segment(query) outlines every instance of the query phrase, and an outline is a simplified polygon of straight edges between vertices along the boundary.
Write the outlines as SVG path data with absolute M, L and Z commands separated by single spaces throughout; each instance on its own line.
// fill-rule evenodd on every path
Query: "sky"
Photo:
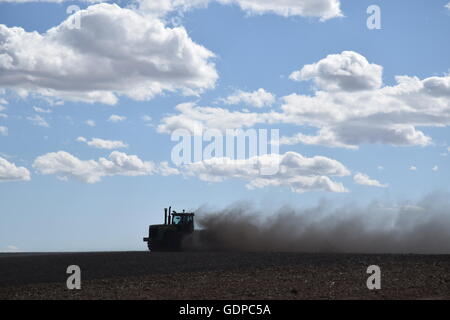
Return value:
M 269 212 L 282 206 L 307 207 L 325 200 L 337 205 L 383 201 L 415 201 L 432 192 L 449 191 L 450 134 L 450 5 L 449 1 L 315 0 L 192 0 L 80 1 L 0 0 L 0 251 L 48 251 L 145 250 L 143 239 L 149 224 L 162 223 L 164 207 L 191 210 L 201 207 L 222 208 L 239 201 L 249 201 Z M 279 131 L 279 153 L 239 159 L 216 156 L 180 164 L 175 163 L 172 155 L 177 142 L 170 137 L 178 130 L 195 134 L 209 130 L 223 134 L 228 129 L 263 129 Z M 254 167 L 255 162 L 274 161 L 280 170 L 265 177 Z M 374 4 L 379 15 L 368 9 Z

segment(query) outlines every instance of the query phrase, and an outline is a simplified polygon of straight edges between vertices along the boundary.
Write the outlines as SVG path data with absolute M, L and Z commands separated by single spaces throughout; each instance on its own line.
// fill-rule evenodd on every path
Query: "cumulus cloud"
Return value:
M 378 181 L 374 179 L 371 179 L 368 175 L 361 173 L 356 173 L 353 178 L 355 183 L 361 185 L 377 187 L 381 187 L 384 188 L 388 187 L 388 184 L 383 184 Z
M 139 10 L 141 10 L 158 16 L 162 16 L 174 11 L 185 11 L 197 8 L 204 8 L 211 2 L 217 2 L 226 5 L 237 5 L 244 11 L 249 14 L 257 15 L 264 14 L 275 14 L 287 17 L 291 16 L 316 17 L 325 20 L 342 16 L 339 0 L 138 0 Z
M 61 3 L 69 1 L 72 1 L 70 0 L 0 0 L 0 4 L 1 2 L 12 3 L 28 3 L 35 2 L 54 3 Z M 106 2 L 109 0 L 79 0 L 79 2 L 92 3 Z
M 221 158 L 216 157 L 183 165 L 181 170 L 183 174 L 190 176 L 195 176 L 204 181 L 215 182 L 220 182 L 229 179 L 236 179 L 248 182 L 246 186 L 250 189 L 261 188 L 269 186 L 283 186 L 288 187 L 294 192 L 301 193 L 311 191 L 348 192 L 341 182 L 333 181 L 329 176 L 346 176 L 350 174 L 349 170 L 342 164 L 336 160 L 325 157 L 317 156 L 310 158 L 305 157 L 295 152 L 288 152 L 282 155 L 270 154 L 236 160 L 225 157 Z M 278 168 L 274 174 L 266 175 L 263 173 L 262 168 L 268 168 L 269 166 Z
M 363 144 L 386 144 L 396 146 L 429 146 L 433 140 L 420 129 L 428 127 L 445 127 L 450 125 L 450 75 L 422 79 L 406 76 L 396 76 L 396 84 L 389 86 L 382 86 L 381 66 L 371 64 L 361 55 L 345 51 L 340 55 L 332 55 L 333 59 L 325 58 L 327 64 L 331 61 L 338 61 L 337 68 L 313 68 L 318 87 L 311 96 L 294 93 L 281 98 L 282 104 L 280 109 L 272 109 L 266 112 L 232 111 L 219 107 L 204 107 L 189 103 L 181 104 L 176 107 L 178 113 L 165 116 L 158 127 L 158 131 L 169 133 L 176 129 L 181 128 L 192 131 L 196 129 L 217 129 L 221 130 L 253 127 L 258 124 L 287 124 L 302 128 L 309 127 L 315 129 L 314 134 L 300 132 L 288 137 L 281 137 L 280 144 L 295 144 L 299 143 L 343 148 L 356 149 Z
M 192 134 L 196 134 L 205 130 L 212 129 L 216 129 L 224 133 L 228 130 L 241 129 L 250 128 L 259 123 L 273 124 L 282 122 L 283 114 L 274 111 L 264 112 L 251 112 L 248 110 L 238 111 L 234 111 L 224 108 L 204 106 L 199 106 L 194 103 L 184 103 L 177 105 L 175 109 L 180 113 L 176 114 L 170 114 L 162 118 L 156 130 L 161 133 L 171 133 L 175 130 L 180 129 L 188 130 Z
M 169 163 L 167 162 L 161 162 L 157 169 L 159 174 L 160 174 L 163 176 L 175 175 L 179 175 L 180 173 L 180 171 L 176 168 L 170 167 Z
M 361 144 L 387 144 L 397 146 L 426 146 L 432 144 L 432 139 L 417 128 L 420 127 L 440 127 L 450 125 L 449 76 L 427 78 L 422 80 L 416 77 L 396 76 L 397 85 L 381 87 L 382 67 L 368 63 L 366 59 L 358 54 L 346 51 L 339 55 L 331 55 L 308 68 L 293 74 L 293 78 L 302 79 L 302 71 L 307 70 L 307 77 L 313 79 L 319 89 L 312 96 L 293 94 L 283 97 L 282 111 L 287 123 L 302 126 L 309 126 L 317 128 L 316 134 L 308 135 L 301 132 L 290 137 L 282 137 L 280 141 L 283 145 L 300 143 L 357 149 Z M 333 67 L 332 62 L 338 63 Z
M 271 105 L 275 102 L 276 98 L 272 93 L 268 92 L 262 88 L 252 92 L 238 91 L 234 94 L 229 96 L 221 100 L 226 104 L 235 105 L 240 103 L 258 108 L 266 107 Z
M 280 145 L 293 145 L 301 143 L 311 145 L 321 145 L 331 147 L 340 147 L 350 149 L 356 149 L 359 147 L 356 145 L 349 145 L 341 141 L 336 136 L 333 131 L 332 131 L 327 128 L 322 128 L 318 133 L 318 135 L 313 136 L 304 134 L 302 133 L 298 133 L 293 136 L 287 137 L 285 136 L 280 138 Z
M 65 180 L 74 179 L 82 182 L 91 184 L 99 182 L 106 176 L 145 176 L 159 174 L 163 176 L 178 175 L 182 173 L 176 168 L 171 168 L 167 162 L 162 162 L 158 165 L 150 161 L 144 161 L 135 155 L 129 155 L 125 153 L 114 151 L 106 158 L 102 157 L 97 160 L 82 160 L 67 152 L 63 151 L 59 151 L 42 155 L 35 159 L 33 166 L 39 173 L 46 175 L 55 175 L 61 180 Z M 80 136 L 79 141 L 86 140 Z
M 217 129 L 224 132 L 228 129 L 235 129 L 251 127 L 258 123 L 265 122 L 271 122 L 276 117 L 276 113 L 263 113 L 231 111 L 225 108 L 197 106 L 195 103 L 184 103 L 176 106 L 176 110 L 179 111 L 179 114 L 173 115 L 169 115 L 163 118 L 157 128 L 158 132 L 165 133 L 170 133 L 177 129 L 184 129 L 194 133 L 209 129 Z
M 169 13 L 176 12 L 182 13 L 194 9 L 203 8 L 207 7 L 210 0 L 136 0 L 136 6 L 138 10 L 157 17 L 163 17 Z
M 39 115 L 33 115 L 35 116 L 30 116 L 26 118 L 29 121 L 34 125 L 36 126 L 47 127 L 48 129 L 49 125 L 48 122 L 41 116 Z
M 65 180 L 72 178 L 87 183 L 95 183 L 100 181 L 104 176 L 136 176 L 151 175 L 155 173 L 155 165 L 151 162 L 143 161 L 135 155 L 128 155 L 122 152 L 114 151 L 110 154 L 108 158 L 100 158 L 97 160 L 81 160 L 67 152 L 63 151 L 48 153 L 35 159 L 33 166 L 39 173 L 46 175 L 56 175 L 61 179 Z
M 293 72 L 290 76 L 290 79 L 298 81 L 305 80 L 313 80 L 315 84 L 318 88 L 330 91 L 334 90 L 353 91 L 376 89 L 382 86 L 382 67 L 375 64 L 370 64 L 364 56 L 352 51 L 344 51 L 339 54 L 332 54 L 314 64 L 305 65 L 301 70 Z
M 206 182 L 221 182 L 227 180 L 238 180 L 245 181 L 247 189 L 257 189 L 271 186 L 280 187 L 288 187 L 292 192 L 301 193 L 313 191 L 344 192 L 349 192 L 341 182 L 334 181 L 331 177 L 341 177 L 350 175 L 350 171 L 339 161 L 325 157 L 317 156 L 309 158 L 295 152 L 288 152 L 284 154 L 268 154 L 241 159 L 232 159 L 228 157 L 213 157 L 199 161 L 182 164 L 175 168 L 169 166 L 168 162 L 162 162 L 158 165 L 154 167 L 154 172 L 164 176 L 173 175 L 182 175 L 186 177 L 194 177 Z
M 412 171 L 417 171 L 417 167 L 414 166 L 410 166 L 409 170 Z
M 113 104 L 117 102 L 118 96 L 123 95 L 138 100 L 147 100 L 165 91 L 179 91 L 187 95 L 197 94 L 214 87 L 218 75 L 211 60 L 215 55 L 205 48 L 193 42 L 183 27 L 167 28 L 161 20 L 141 15 L 133 10 L 121 8 L 114 4 L 101 3 L 75 13 L 59 25 L 50 29 L 46 33 L 28 32 L 19 27 L 8 27 L 0 24 L 0 87 L 19 91 L 23 95 L 27 93 L 35 93 L 47 97 L 55 97 L 67 100 Z M 82 28 L 73 28 L 74 18 L 80 18 Z
M 319 130 L 316 135 L 307 135 L 300 133 L 290 137 L 282 137 L 279 143 L 290 145 L 301 143 L 312 145 L 321 145 L 329 147 L 337 147 L 351 149 L 358 149 L 359 145 L 364 143 L 377 144 L 388 144 L 396 146 L 425 146 L 431 144 L 431 138 L 427 136 L 422 132 L 416 130 L 413 126 L 405 125 L 394 125 L 390 127 L 376 126 L 369 122 L 365 126 L 361 125 L 353 126 L 350 125 L 346 127 L 345 125 L 332 127 L 325 127 Z
M 236 4 L 243 10 L 252 14 L 261 14 L 272 13 L 287 17 L 290 16 L 317 17 L 323 20 L 342 16 L 340 8 L 340 0 L 217 0 L 221 3 L 226 4 Z
M 7 136 L 8 134 L 8 128 L 4 126 L 0 126 L 0 135 Z
M 86 145 L 96 148 L 103 149 L 107 149 L 111 150 L 112 149 L 126 148 L 129 146 L 128 145 L 119 140 L 106 140 L 98 138 L 93 138 L 90 140 L 85 139 L 87 138 L 82 137 L 78 137 L 76 141 L 81 142 L 88 144 Z
M 435 172 L 439 171 L 439 167 L 437 165 L 433 167 L 432 170 L 433 171 Z
M 270 13 L 280 15 L 286 17 L 293 16 L 312 17 L 316 17 L 323 21 L 333 18 L 342 17 L 342 13 L 340 9 L 340 0 L 135 0 L 131 6 L 140 11 L 156 17 L 163 17 L 170 13 L 176 12 L 181 13 L 194 9 L 202 8 L 206 8 L 209 3 L 216 2 L 226 5 L 237 5 L 244 11 L 249 14 L 257 15 Z M 21 3 L 34 2 L 62 3 L 70 0 L 0 0 L 0 2 L 17 2 Z M 108 2 L 108 0 L 82 0 L 81 2 L 93 3 L 104 2 Z
M 431 139 L 416 127 L 445 126 L 450 125 L 450 117 L 448 111 L 450 107 L 450 80 L 449 76 L 428 78 L 421 80 L 415 77 L 401 76 L 396 77 L 397 84 L 393 86 L 387 86 L 381 87 L 382 68 L 367 62 L 365 58 L 358 54 L 345 51 L 339 55 L 331 55 L 308 68 L 304 68 L 298 73 L 294 73 L 293 78 L 303 79 L 302 71 L 306 70 L 307 78 L 311 78 L 321 90 L 316 91 L 314 96 L 307 96 L 295 94 L 284 97 L 283 110 L 292 120 L 295 124 L 310 125 L 319 129 L 316 135 L 308 135 L 300 134 L 280 140 L 289 144 L 297 143 L 316 144 L 339 147 L 355 148 L 364 143 L 380 143 L 398 146 L 425 146 L 431 144 Z
M 126 120 L 126 117 L 125 116 L 121 116 L 113 114 L 114 115 L 111 115 L 108 119 L 109 122 L 115 123 L 122 122 Z
M 18 167 L 14 164 L 1 157 L 0 158 L 0 182 L 7 181 L 29 181 L 31 178 L 30 173 L 27 168 L 23 167 Z

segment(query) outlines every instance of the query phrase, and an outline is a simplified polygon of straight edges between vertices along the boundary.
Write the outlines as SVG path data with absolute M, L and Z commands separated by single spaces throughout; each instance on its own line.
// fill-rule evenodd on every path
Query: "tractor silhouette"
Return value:
M 149 233 L 148 237 L 143 238 L 143 242 L 147 242 L 150 251 L 181 251 L 182 249 L 183 240 L 194 232 L 194 213 L 186 213 L 184 209 L 182 213 L 177 213 L 175 210 L 171 212 L 171 207 L 164 209 L 165 213 L 164 224 L 152 225 L 149 226 Z

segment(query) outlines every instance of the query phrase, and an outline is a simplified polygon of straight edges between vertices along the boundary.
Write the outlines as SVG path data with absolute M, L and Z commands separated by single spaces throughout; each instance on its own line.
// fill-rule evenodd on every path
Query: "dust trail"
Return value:
M 249 203 L 237 203 L 219 211 L 210 211 L 205 208 L 197 209 L 197 223 L 201 230 L 187 240 L 186 247 L 193 250 L 263 251 L 339 252 L 372 253 L 450 253 L 450 194 L 434 193 L 413 204 L 388 205 L 375 202 L 365 207 L 350 205 L 334 208 L 325 202 L 311 208 L 297 209 L 286 206 L 281 208 L 272 214 L 255 210 Z

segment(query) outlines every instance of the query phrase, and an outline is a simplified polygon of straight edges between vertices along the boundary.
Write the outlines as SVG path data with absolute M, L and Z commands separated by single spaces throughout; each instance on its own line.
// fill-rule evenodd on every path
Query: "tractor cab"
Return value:
M 148 245 L 149 251 L 181 251 L 183 239 L 194 231 L 194 213 L 186 212 L 184 211 L 179 213 L 175 211 L 171 211 L 171 207 L 164 209 L 165 213 L 164 224 L 154 225 L 149 225 L 149 235 L 143 239 Z
M 194 228 L 194 213 L 186 213 L 183 209 L 183 213 L 178 213 L 175 211 L 172 212 L 170 221 L 172 225 L 188 230 L 192 232 Z

